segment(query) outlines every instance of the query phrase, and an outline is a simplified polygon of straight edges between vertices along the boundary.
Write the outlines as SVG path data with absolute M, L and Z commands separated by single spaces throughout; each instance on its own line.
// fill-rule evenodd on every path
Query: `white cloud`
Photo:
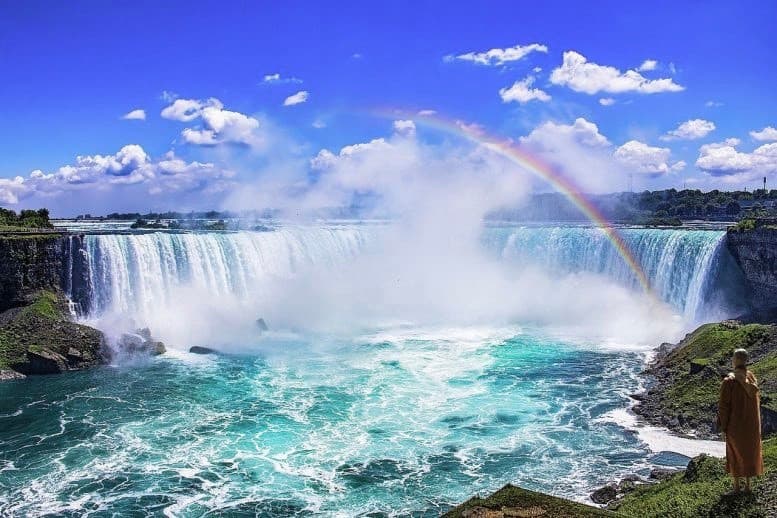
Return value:
M 759 131 L 750 131 L 749 133 L 752 138 L 758 141 L 764 141 L 768 142 L 773 141 L 777 141 L 777 129 L 773 127 L 769 126 Z
M 696 166 L 703 171 L 713 176 L 720 177 L 727 183 L 737 183 L 777 172 L 777 143 L 771 143 L 762 145 L 750 153 L 740 152 L 736 148 L 741 142 L 737 139 L 729 139 L 724 142 L 709 144 L 701 146 L 699 156 L 696 161 Z
M 595 94 L 599 92 L 616 93 L 633 92 L 645 94 L 650 94 L 664 92 L 676 92 L 684 90 L 683 86 L 676 84 L 671 78 L 665 78 L 652 80 L 644 77 L 636 70 L 629 70 L 622 72 L 613 66 L 605 66 L 590 62 L 580 53 L 573 51 L 568 51 L 563 54 L 563 64 L 551 72 L 550 80 L 553 84 L 567 86 L 575 91 L 590 94 Z
M 393 125 L 394 131 L 398 134 L 407 136 L 411 136 L 415 135 L 416 129 L 415 123 L 411 120 L 394 120 Z
M 291 106 L 303 103 L 307 101 L 309 94 L 307 91 L 300 91 L 286 98 L 283 103 L 284 106 Z
M 326 127 L 327 125 L 325 121 L 321 119 L 317 119 L 313 121 L 312 126 L 313 127 L 317 129 L 322 129 Z
M 296 77 L 283 77 L 278 73 L 264 75 L 262 83 L 267 84 L 298 84 L 304 82 Z
M 616 100 L 612 98 L 600 98 L 599 100 L 599 104 L 603 106 L 610 106 L 616 103 Z
M 418 110 L 418 115 L 423 116 L 431 116 L 436 114 L 437 113 L 436 110 L 428 109 L 423 109 L 419 111 Z
M 647 59 L 636 69 L 639 71 L 652 71 L 656 69 L 658 64 L 659 63 L 655 60 Z
M 165 90 L 163 90 L 160 96 L 160 98 L 164 101 L 168 103 L 171 103 L 180 96 L 176 93 L 171 91 Z
M 715 101 L 709 100 L 711 101 L 707 101 L 705 104 L 706 107 L 718 107 L 723 106 L 723 103 L 721 102 Z
M 678 140 L 696 140 L 704 137 L 716 129 L 715 125 L 713 122 L 701 119 L 692 119 L 682 123 L 675 129 L 660 137 L 660 139 L 665 141 Z
M 533 100 L 547 102 L 551 100 L 551 96 L 540 89 L 530 87 L 536 79 L 528 75 L 525 79 L 517 81 L 509 88 L 503 88 L 499 90 L 499 95 L 504 103 L 512 102 L 516 102 L 523 104 Z
M 122 116 L 122 119 L 127 120 L 146 120 L 146 115 L 145 110 L 141 109 L 136 109 L 129 112 Z
M 184 142 L 195 145 L 210 146 L 227 143 L 257 146 L 264 141 L 257 131 L 261 125 L 256 118 L 237 112 L 224 109 L 222 103 L 218 99 L 212 98 L 206 100 L 184 99 L 177 99 L 169 106 L 163 109 L 161 115 L 165 118 L 185 122 L 190 122 L 200 118 L 203 126 L 196 128 L 185 128 L 181 134 Z
M 188 128 L 183 131 L 182 136 L 187 143 L 203 145 L 214 145 L 222 143 L 235 143 L 249 145 L 259 144 L 256 132 L 260 125 L 258 120 L 238 112 L 226 110 L 213 106 L 202 109 L 201 116 L 204 128 L 197 130 Z
M 153 194 L 218 186 L 224 186 L 233 175 L 232 171 L 220 169 L 211 163 L 187 162 L 170 152 L 158 161 L 152 160 L 142 147 L 136 144 L 128 144 L 112 155 L 95 155 L 77 156 L 74 163 L 62 166 L 49 174 L 36 169 L 25 178 L 18 176 L 13 179 L 0 179 L 0 200 L 6 203 L 17 204 L 20 199 L 32 196 L 53 197 L 80 190 L 103 191 L 138 185 L 145 185 L 147 193 Z
M 615 158 L 631 171 L 649 175 L 655 177 L 663 175 L 671 171 L 675 171 L 683 169 L 686 164 L 682 160 L 670 166 L 668 162 L 672 151 L 668 148 L 654 147 L 632 139 L 616 149 L 614 153 Z
M 211 98 L 204 101 L 192 99 L 175 99 L 172 104 L 164 108 L 161 112 L 161 116 L 166 119 L 174 120 L 182 122 L 188 122 L 200 117 L 203 109 L 209 107 L 223 108 L 223 104 L 217 99 Z
M 482 65 L 493 66 L 499 66 L 511 62 L 517 61 L 522 59 L 533 52 L 538 52 L 547 53 L 548 49 L 545 45 L 534 43 L 524 46 L 518 45 L 508 48 L 494 48 L 484 52 L 470 52 L 454 56 L 454 55 L 445 56 L 444 60 L 449 62 L 457 59 Z
M 533 147 L 551 150 L 555 147 L 554 143 L 559 136 L 571 139 L 580 144 L 590 147 L 600 147 L 609 146 L 610 142 L 605 136 L 600 133 L 597 125 L 582 118 L 577 118 L 572 125 L 557 124 L 551 121 L 545 122 L 534 129 L 529 135 L 520 138 L 520 142 Z

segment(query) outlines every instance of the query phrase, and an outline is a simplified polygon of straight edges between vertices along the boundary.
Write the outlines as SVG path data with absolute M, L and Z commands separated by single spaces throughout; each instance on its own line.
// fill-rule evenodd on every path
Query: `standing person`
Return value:
M 740 478 L 745 478 L 745 491 L 750 492 L 750 477 L 762 475 L 763 471 L 763 464 L 761 438 L 760 395 L 756 377 L 747 367 L 749 356 L 745 349 L 738 349 L 734 351 L 732 362 L 734 369 L 723 381 L 721 385 L 718 414 L 718 424 L 725 436 L 726 446 L 726 470 L 732 476 L 734 491 L 740 492 Z

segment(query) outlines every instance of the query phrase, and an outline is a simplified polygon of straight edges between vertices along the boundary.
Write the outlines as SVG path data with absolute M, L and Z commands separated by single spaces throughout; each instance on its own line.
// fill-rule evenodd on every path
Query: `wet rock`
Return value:
M 499 510 L 491 509 L 484 507 L 476 506 L 478 507 L 473 507 L 462 512 L 461 515 L 464 518 L 503 518 L 505 515 L 503 511 Z
M 653 468 L 649 474 L 649 479 L 657 481 L 665 480 L 672 477 L 678 470 L 667 469 L 663 468 Z
M 618 487 L 614 484 L 609 484 L 598 489 L 591 494 L 591 499 L 594 503 L 601 504 L 606 504 L 613 500 L 617 497 Z
M 257 325 L 261 332 L 262 331 L 263 332 L 268 330 L 268 327 L 264 319 L 263 318 L 259 318 L 257 321 Z
M 152 340 L 149 329 L 146 328 L 138 330 L 138 333 L 123 333 L 117 343 L 117 347 L 123 352 L 131 354 L 145 354 L 154 356 L 163 354 L 166 350 L 163 342 Z
M 192 346 L 189 350 L 190 353 L 199 354 L 219 354 L 219 352 L 213 349 L 207 347 L 199 346 Z
M 64 372 L 68 369 L 67 364 L 67 359 L 62 355 L 47 349 L 43 348 L 35 351 L 28 350 L 27 355 L 27 363 L 23 368 L 23 374 L 30 375 L 53 374 Z
M 9 369 L 0 369 L 0 381 L 7 381 L 26 378 L 25 375 Z

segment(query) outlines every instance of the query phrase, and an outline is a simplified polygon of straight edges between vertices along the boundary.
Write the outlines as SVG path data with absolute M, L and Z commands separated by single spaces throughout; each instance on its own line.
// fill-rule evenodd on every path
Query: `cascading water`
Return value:
M 89 261 L 90 283 L 93 288 L 90 307 L 93 313 L 112 310 L 129 313 L 141 318 L 151 313 L 161 304 L 168 303 L 173 288 L 186 285 L 202 289 L 215 296 L 231 294 L 241 296 L 273 277 L 289 277 L 300 267 L 314 265 L 332 265 L 357 254 L 367 238 L 358 227 L 327 227 L 323 228 L 290 228 L 269 232 L 174 234 L 157 233 L 133 235 L 121 234 L 87 236 L 85 243 Z
M 197 517 L 214 515 L 289 516 L 438 515 L 474 494 L 491 492 L 508 482 L 581 500 L 595 488 L 633 472 L 645 476 L 656 466 L 685 466 L 689 456 L 706 450 L 656 432 L 637 434 L 622 416 L 639 386 L 646 351 L 667 337 L 666 321 L 676 321 L 665 307 L 640 293 L 632 274 L 598 229 L 489 227 L 482 233 L 475 260 L 451 238 L 442 254 L 431 253 L 443 241 L 424 236 L 433 243 L 405 242 L 406 253 L 384 259 L 392 233 L 386 225 L 324 225 L 316 227 L 284 227 L 272 232 L 88 235 L 75 246 L 64 285 L 83 298 L 91 318 L 109 332 L 117 314 L 144 321 L 169 345 L 167 354 L 65 375 L 27 379 L 21 391 L 0 383 L 0 515 L 139 514 Z M 623 233 L 660 297 L 686 315 L 701 313 L 724 256 L 720 232 L 626 229 Z M 345 306 L 353 294 L 358 301 L 346 310 L 346 325 L 362 306 L 380 305 L 374 327 L 353 324 L 343 332 L 326 333 L 306 324 L 324 305 Z M 469 321 L 435 318 L 406 321 L 443 297 L 450 306 L 466 306 L 457 316 L 484 309 L 487 319 Z M 205 345 L 236 345 L 231 354 L 202 356 L 186 352 L 192 338 Z M 592 341 L 574 324 L 557 333 L 557 323 L 582 321 L 603 332 L 603 341 Z M 653 330 L 656 337 L 634 347 L 622 333 L 633 328 Z M 491 314 L 530 296 L 529 311 Z M 268 316 L 269 332 L 258 333 L 256 316 Z M 268 291 L 268 305 L 252 305 L 257 291 Z M 284 313 L 302 313 L 284 328 Z M 320 291 L 305 289 L 318 282 L 327 285 Z M 370 275 L 389 282 L 371 283 Z M 415 260 L 420 268 L 402 268 Z
M 626 228 L 620 230 L 623 239 L 644 270 L 657 296 L 677 309 L 691 322 L 703 319 L 705 310 L 705 295 L 711 287 L 710 280 L 717 272 L 720 248 L 725 232 L 706 230 L 683 230 Z M 585 271 L 599 273 L 626 285 L 639 289 L 637 278 L 601 229 L 585 227 L 510 227 L 492 229 L 486 239 L 490 246 L 498 250 L 506 260 L 521 263 L 533 263 L 539 259 L 556 271 L 565 272 Z
M 85 242 L 92 292 L 90 304 L 93 313 L 114 310 L 131 313 L 142 318 L 160 304 L 169 302 L 168 295 L 174 287 L 186 285 L 202 288 L 215 295 L 233 294 L 241 297 L 273 277 L 291 277 L 301 266 L 333 266 L 357 255 L 379 229 L 360 226 L 333 226 L 320 228 L 304 227 L 283 228 L 272 232 L 257 232 L 181 234 L 154 233 L 134 235 L 120 234 L 87 236 Z M 624 240 L 644 269 L 657 296 L 683 314 L 691 322 L 703 319 L 705 310 L 705 295 L 710 288 L 710 279 L 716 272 L 723 231 L 700 230 L 622 229 Z M 485 230 L 483 240 L 487 248 L 509 263 L 535 265 L 538 261 L 558 273 L 591 272 L 603 275 L 619 283 L 638 289 L 636 277 L 601 229 L 582 227 L 492 227 Z

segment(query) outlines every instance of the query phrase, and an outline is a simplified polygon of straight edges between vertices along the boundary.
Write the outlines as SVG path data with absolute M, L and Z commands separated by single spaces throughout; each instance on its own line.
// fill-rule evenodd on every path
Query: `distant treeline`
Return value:
M 596 206 L 607 219 L 618 222 L 631 223 L 642 223 L 679 224 L 680 220 L 698 219 L 722 221 L 736 221 L 745 217 L 765 217 L 777 215 L 777 189 L 748 191 L 711 191 L 666 189 L 658 191 L 645 191 L 638 193 L 627 192 L 588 196 L 589 200 Z M 535 194 L 525 206 L 519 208 L 496 211 L 491 216 L 499 219 L 516 220 L 582 220 L 587 218 L 577 206 L 559 193 Z
M 97 219 L 120 220 L 137 220 L 141 219 L 146 221 L 161 220 L 203 219 L 229 219 L 239 217 L 238 214 L 230 211 L 213 211 L 189 212 L 182 212 L 172 211 L 164 212 L 130 213 L 118 213 L 116 212 L 101 216 L 94 217 L 90 214 L 79 215 L 76 219 Z
M 44 208 L 37 210 L 23 210 L 18 214 L 13 210 L 0 208 L 0 227 L 23 228 L 54 228 L 49 219 L 49 210 Z

